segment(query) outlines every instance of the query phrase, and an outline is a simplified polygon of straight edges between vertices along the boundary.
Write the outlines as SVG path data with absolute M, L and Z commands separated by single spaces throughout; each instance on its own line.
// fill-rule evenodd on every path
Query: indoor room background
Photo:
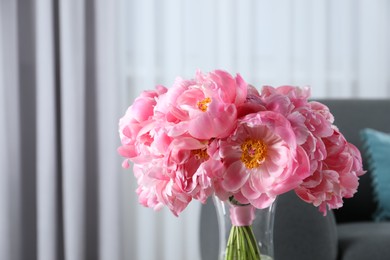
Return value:
M 154 89 L 155 85 L 171 86 L 176 77 L 193 78 L 198 69 L 205 72 L 220 68 L 232 74 L 240 73 L 247 82 L 259 88 L 264 85 L 278 86 L 283 85 L 310 86 L 313 99 L 329 98 L 342 99 L 390 99 L 390 2 L 385 0 L 278 0 L 274 1 L 260 0 L 144 0 L 83 1 L 73 0 L 1 0 L 0 5 L 0 260 L 43 259 L 165 260 L 172 259 L 200 260 L 199 233 L 200 202 L 193 203 L 177 218 L 167 208 L 157 212 L 139 205 L 135 191 L 137 184 L 131 169 L 121 169 L 122 159 L 116 150 L 119 145 L 118 122 L 128 107 L 142 91 Z

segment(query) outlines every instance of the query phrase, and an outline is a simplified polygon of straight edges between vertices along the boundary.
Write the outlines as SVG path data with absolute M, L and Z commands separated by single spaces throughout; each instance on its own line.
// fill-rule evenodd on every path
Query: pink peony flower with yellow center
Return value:
M 245 101 L 247 93 L 247 85 L 240 75 L 233 77 L 226 72 L 217 70 L 205 75 L 199 72 L 196 75 L 195 79 L 189 80 L 177 79 L 173 87 L 169 89 L 167 93 L 161 97 L 156 107 L 155 111 L 158 116 L 172 123 L 170 127 L 169 135 L 174 136 L 179 136 L 187 133 L 191 136 L 198 139 L 208 140 L 212 138 L 220 138 L 227 137 L 234 129 L 237 118 L 237 107 Z M 200 126 L 207 126 L 206 128 L 198 127 Z
M 296 145 L 296 140 L 295 135 L 288 120 L 276 112 L 264 111 L 253 114 L 250 114 L 239 120 L 236 131 L 229 137 L 220 141 L 220 152 L 225 168 L 223 179 L 221 185 L 225 191 L 233 195 L 237 201 L 243 204 L 249 203 L 258 208 L 263 208 L 267 207 L 275 200 L 276 196 L 288 191 L 300 184 L 304 178 L 308 177 L 309 173 L 309 161 L 306 155 L 302 149 Z

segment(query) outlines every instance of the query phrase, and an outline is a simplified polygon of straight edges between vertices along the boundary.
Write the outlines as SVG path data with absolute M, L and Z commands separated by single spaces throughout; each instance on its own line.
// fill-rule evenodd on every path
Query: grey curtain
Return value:
M 120 49 L 118 45 L 119 1 L 38 0 L 29 1 L 0 0 L 0 260 L 69 259 L 123 259 L 123 248 L 121 224 L 121 192 L 120 157 L 116 154 L 117 140 L 117 121 L 124 109 L 120 99 L 121 73 Z

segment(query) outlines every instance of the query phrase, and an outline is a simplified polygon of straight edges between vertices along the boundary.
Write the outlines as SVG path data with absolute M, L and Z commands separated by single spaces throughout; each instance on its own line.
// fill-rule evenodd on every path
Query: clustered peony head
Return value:
M 205 74 L 198 71 L 194 79 L 188 80 L 178 78 L 170 89 L 158 85 L 155 90 L 143 92 L 128 109 L 119 123 L 119 131 L 121 142 L 118 151 L 125 159 L 122 167 L 129 168 L 129 161 L 133 163 L 133 171 L 138 183 L 137 194 L 142 205 L 156 209 L 166 206 L 176 215 L 183 211 L 193 198 L 204 203 L 209 196 L 213 194 L 224 200 L 230 198 L 242 204 L 249 203 L 258 208 L 268 207 L 278 195 L 294 189 L 301 199 L 316 206 L 325 214 L 328 209 L 338 208 L 342 206 L 344 198 L 352 197 L 357 190 L 359 176 L 363 174 L 361 155 L 355 146 L 347 142 L 344 137 L 333 123 L 333 117 L 326 105 L 313 101 L 309 101 L 310 89 L 287 86 L 275 88 L 266 85 L 259 93 L 254 87 L 247 84 L 240 75 L 233 76 L 223 71 L 218 70 Z

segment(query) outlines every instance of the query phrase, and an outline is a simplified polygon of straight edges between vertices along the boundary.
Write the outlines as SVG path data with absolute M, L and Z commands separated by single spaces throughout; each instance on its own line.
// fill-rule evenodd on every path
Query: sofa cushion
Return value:
M 372 182 L 374 193 L 374 198 L 377 202 L 377 209 L 374 215 L 375 220 L 379 221 L 384 220 L 390 220 L 390 135 L 382 132 L 371 129 L 362 129 L 361 134 L 363 145 L 363 154 L 366 158 L 372 178 Z
M 339 250 L 339 254 L 338 259 L 347 260 L 368 260 L 366 259 L 375 260 L 390 259 L 390 222 L 382 222 L 378 223 L 372 222 L 358 222 L 354 223 L 338 224 Z

